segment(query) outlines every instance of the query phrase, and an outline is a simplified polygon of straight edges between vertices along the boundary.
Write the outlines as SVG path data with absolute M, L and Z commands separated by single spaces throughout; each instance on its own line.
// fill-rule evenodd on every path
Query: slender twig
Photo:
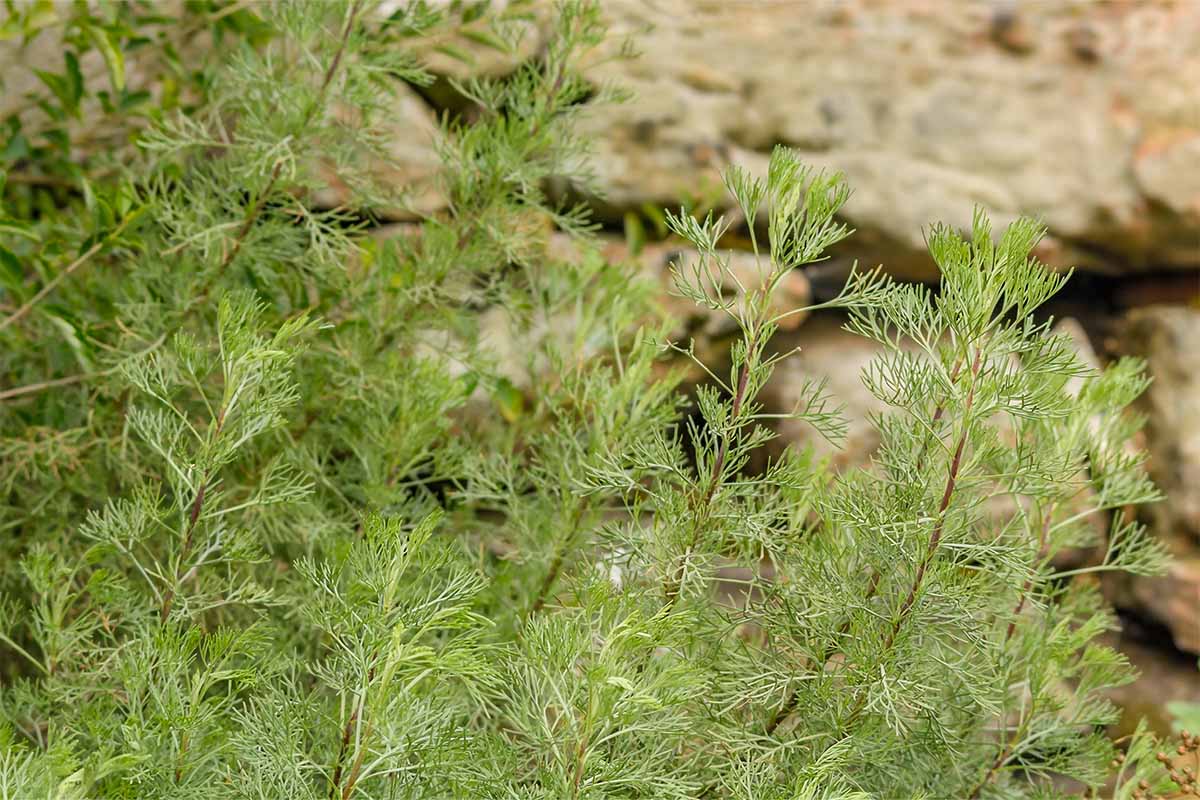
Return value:
M 207 478 L 201 482 L 190 508 L 183 544 L 181 548 L 179 560 L 181 564 L 187 560 L 194 540 L 194 534 L 203 506 L 208 482 Z M 161 607 L 160 617 L 163 622 L 167 620 L 172 609 L 176 591 L 176 584 L 181 580 L 177 578 L 173 585 L 167 587 Z
M 884 656 L 891 651 L 897 636 L 914 607 L 928 571 L 938 551 L 944 530 L 949 505 L 956 488 L 964 450 L 971 423 L 970 417 L 975 397 L 976 381 L 982 365 L 983 352 L 981 347 L 976 352 L 971 369 L 972 382 L 965 401 L 962 428 L 948 470 L 945 484 L 936 519 L 923 555 L 905 597 L 893 618 L 890 628 L 882 643 L 879 653 Z M 857 700 L 846 720 L 840 727 L 844 729 L 852 723 L 865 708 L 867 697 L 866 692 L 860 692 Z
M 983 777 L 973 788 L 968 796 L 968 800 L 977 800 L 984 787 L 994 780 L 999 771 L 1015 752 L 1017 746 L 1025 736 L 1029 725 L 1034 716 L 1034 708 L 1036 704 L 1036 696 L 1031 701 L 1029 713 L 1025 714 L 1016 732 L 997 755 Z
M 335 760 L 331 781 L 331 800 L 335 800 L 338 796 L 341 782 L 345 756 L 348 749 L 351 736 L 358 717 L 359 708 L 357 704 L 343 727 L 338 753 Z
M 56 379 L 29 384 L 0 392 L 0 402 L 50 389 L 88 381 L 92 379 L 113 374 L 121 369 L 121 363 L 104 370 L 83 373 Z M 139 358 L 158 348 L 166 341 L 167 334 L 163 334 L 147 347 L 131 356 L 127 360 Z
M 161 617 L 163 623 L 168 619 L 175 595 L 176 587 L 193 578 L 206 554 L 202 554 L 195 567 L 179 577 L 179 570 L 189 558 L 194 541 L 194 535 L 203 507 L 211 476 L 206 474 L 201 480 L 196 494 L 190 507 L 187 524 L 178 564 L 174 569 L 175 575 L 172 585 L 167 588 L 162 606 Z M 237 392 L 234 392 L 219 411 L 213 423 L 209 440 L 214 442 L 219 439 L 226 422 L 228 414 L 233 406 Z
M 1012 739 L 1007 741 L 995 758 L 984 775 L 976 785 L 968 796 L 968 800 L 976 800 L 985 786 L 992 782 L 1014 751 L 1032 714 L 1032 709 L 1022 722 L 1021 726 Z M 1054 509 L 1054 504 L 1044 514 L 1039 533 L 1039 548 L 1031 568 L 1036 570 L 1048 554 L 1050 542 L 1048 534 Z M 1019 599 L 1012 612 L 1013 618 L 1007 627 L 1005 638 L 1006 644 L 1015 633 L 1018 617 L 1027 603 L 1033 586 L 1034 577 L 1032 573 L 1023 583 Z
M 341 800 L 349 800 L 359 779 L 363 762 L 367 751 L 366 747 L 360 747 L 350 771 L 347 777 L 346 782 L 341 794 Z M 368 722 L 365 729 L 364 738 L 369 737 L 371 732 L 371 724 Z
M 41 670 L 43 674 L 49 675 L 50 671 L 42 662 L 35 658 L 26 650 L 19 645 L 12 639 L 0 631 L 0 640 Z
M 692 528 L 689 543 L 683 554 L 681 562 L 670 582 L 664 588 L 668 606 L 674 605 L 682 588 L 688 562 L 695 548 L 712 499 L 721 481 L 727 455 L 748 389 L 751 361 L 755 357 L 760 329 L 756 327 L 749 338 L 744 360 L 740 368 L 738 380 L 733 397 L 730 417 L 721 438 L 705 490 L 695 508 L 696 518 Z
M 79 183 L 75 180 L 49 175 L 39 175 L 24 173 L 10 173 L 5 176 L 4 182 L 10 184 L 18 184 L 38 187 L 77 188 Z
M 34 306 L 43 299 L 67 278 L 86 263 L 113 239 L 118 236 L 141 212 L 135 212 L 126 216 L 116 228 L 107 235 L 97 241 L 76 259 L 44 285 L 38 292 L 11 315 L 0 322 L 0 331 L 17 322 L 30 313 Z
M 1048 534 L 1054 508 L 1053 504 L 1044 514 L 1039 535 L 1039 547 L 1031 568 L 1036 570 L 1048 554 L 1050 543 Z M 1015 633 L 1017 618 L 1021 613 L 1028 600 L 1033 585 L 1034 577 L 1032 572 L 1023 583 L 1019 599 L 1012 613 L 1013 618 L 1008 625 L 1005 637 L 1006 642 L 1010 640 Z
M 784 704 L 773 714 L 766 727 L 765 732 L 767 736 L 772 736 L 780 724 L 796 710 L 796 704 L 798 700 L 798 692 L 792 687 Z M 847 618 L 838 629 L 833 641 L 829 642 L 826 647 L 813 662 L 813 666 L 820 669 L 824 669 L 825 665 L 833 655 L 833 650 L 837 642 L 848 633 L 852 623 L 852 618 Z M 869 580 L 867 589 L 864 595 L 864 602 L 868 602 L 876 595 L 882 574 L 878 571 L 873 571 Z
M 939 506 L 937 520 L 932 531 L 923 557 L 906 596 L 893 620 L 892 626 L 884 641 L 883 652 L 890 650 L 895 638 L 908 615 L 922 586 L 927 570 L 937 552 L 944 529 L 947 510 L 956 487 L 963 454 L 970 426 L 970 413 L 974 402 L 975 390 L 974 378 L 978 375 L 982 358 L 982 350 L 977 350 L 971 370 L 973 381 L 968 393 L 964 409 L 964 417 L 961 430 L 948 472 L 947 479 Z
M 83 373 L 52 380 L 44 381 L 17 387 L 8 390 L 0 391 L 0 402 L 25 395 L 38 393 L 48 389 L 75 384 L 106 375 L 111 374 L 112 370 L 105 370 L 96 372 Z
M 178 785 L 182 778 L 183 772 L 184 760 L 189 748 L 189 738 L 186 730 L 181 737 L 181 742 L 179 751 L 176 761 L 176 766 L 174 772 L 174 783 Z
M 568 60 L 565 54 L 558 62 L 555 77 L 550 86 L 545 98 L 545 117 L 536 118 L 530 129 L 530 140 L 535 139 L 540 130 L 541 122 L 545 119 L 550 117 L 554 112 L 553 101 L 561 88 L 566 76 Z
M 587 507 L 585 503 L 579 501 L 566 536 L 557 542 L 550 565 L 527 613 L 526 618 L 535 615 L 541 611 L 561 571 L 566 556 L 580 528 Z
M 577 798 L 579 794 L 585 767 L 585 761 L 588 743 L 588 738 L 586 734 L 577 743 L 575 758 L 575 764 L 572 779 L 572 797 Z
M 342 780 L 345 763 L 345 758 L 349 749 L 350 740 L 358 726 L 365 703 L 365 689 L 363 695 L 358 700 L 342 729 L 338 754 L 335 760 L 331 781 L 330 795 L 332 800 L 337 800 L 338 796 L 345 797 L 350 796 L 345 792 L 352 791 L 352 785 L 349 780 L 345 791 L 343 791 Z M 376 668 L 372 666 L 368 669 L 366 682 L 368 686 L 373 682 Z M 356 760 L 356 765 L 361 767 L 361 754 Z M 353 780 L 357 780 L 356 773 Z
M 916 459 L 916 468 L 918 472 L 922 469 L 930 441 L 927 436 L 923 441 L 922 446 Z M 945 407 L 944 402 L 938 404 L 935 408 L 930 427 L 931 432 L 935 429 L 937 424 L 941 419 L 945 411 Z M 954 363 L 950 376 L 950 382 L 951 386 L 955 386 L 963 364 L 961 355 Z
M 585 709 L 581 736 L 576 744 L 574 756 L 574 766 L 572 772 L 572 800 L 577 800 L 585 772 L 586 757 L 591 738 L 591 732 L 594 713 L 594 694 L 589 686 L 587 704 Z
M 766 735 L 771 736 L 783 721 L 794 712 L 798 696 L 795 689 L 791 689 L 785 702 L 772 716 L 766 727 Z M 880 571 L 873 571 L 863 601 L 868 602 L 876 595 L 882 575 Z M 952 386 L 956 384 L 964 361 L 961 356 L 954 363 L 950 376 L 950 382 Z M 834 642 L 830 642 L 828 647 L 819 655 L 816 665 L 822 668 L 831 656 Z M 936 405 L 932 418 L 931 429 L 939 422 L 945 412 L 945 402 Z M 839 628 L 835 638 L 840 639 L 848 633 L 852 620 L 848 617 Z M 921 469 L 928 446 L 928 438 L 922 445 L 917 458 L 917 470 Z

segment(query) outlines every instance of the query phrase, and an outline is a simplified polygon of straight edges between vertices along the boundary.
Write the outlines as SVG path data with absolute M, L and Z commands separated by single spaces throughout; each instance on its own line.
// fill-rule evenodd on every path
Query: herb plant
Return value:
M 57 176 L 53 187 L 22 179 L 4 186 L 0 526 L 0 798 L 1045 798 L 1102 791 L 1135 798 L 1170 788 L 1146 731 L 1118 744 L 1103 735 L 1117 713 L 1101 692 L 1131 677 L 1125 658 L 1095 640 L 1115 624 L 1090 576 L 1102 570 L 1157 571 L 1165 552 L 1123 509 L 1158 497 L 1129 441 L 1140 421 L 1124 409 L 1146 385 L 1136 360 L 1092 372 L 1036 312 L 1067 280 L 1030 256 L 1043 230 L 1021 219 L 997 237 L 981 213 L 967 235 L 934 225 L 927 241 L 943 277 L 936 291 L 857 271 L 834 301 L 780 311 L 777 286 L 851 233 L 837 216 L 850 192 L 840 176 L 812 172 L 792 150 L 776 149 L 765 178 L 732 167 L 724 177 L 760 265 L 756 283 L 738 278 L 720 248 L 728 222 L 673 213 L 666 224 L 698 254 L 675 265 L 675 291 L 737 325 L 728 373 L 708 363 L 690 409 L 680 385 L 692 345 L 674 340 L 637 267 L 601 259 L 586 210 L 547 192 L 555 181 L 576 197 L 594 191 L 576 118 L 619 93 L 587 83 L 583 69 L 609 56 L 598 4 L 557 6 L 550 38 L 531 59 L 517 59 L 544 8 L 409 4 L 387 15 L 366 4 L 283 3 L 268 8 L 206 5 L 198 26 L 239 19 L 221 64 L 206 64 L 184 107 L 166 102 L 129 130 L 138 156 L 112 173 L 72 172 L 60 156 L 9 148 L 12 174 Z M 751 471 L 751 457 L 775 435 L 759 396 L 781 359 L 771 335 L 789 314 L 843 313 L 847 327 L 882 348 L 862 380 L 890 409 L 873 420 L 882 443 L 870 467 L 838 474 L 800 449 Z M 387 158 L 383 129 L 397 84 L 429 85 L 424 53 L 467 57 L 456 42 L 494 48 L 518 62 L 510 75 L 448 82 L 471 112 L 442 119 L 436 186 L 389 187 L 369 166 Z M 445 204 L 390 238 L 371 233 L 373 208 L 406 208 L 405 191 L 435 189 Z M 845 429 L 834 400 L 812 383 L 788 413 L 835 442 Z M 66 74 L 43 82 L 66 119 L 86 92 Z M 1062 551 L 1098 544 L 1105 556 L 1093 567 L 1058 568 Z M 334 187 L 349 199 L 330 210 L 315 200 Z M 106 22 L 108 49 L 124 42 L 116 19 Z

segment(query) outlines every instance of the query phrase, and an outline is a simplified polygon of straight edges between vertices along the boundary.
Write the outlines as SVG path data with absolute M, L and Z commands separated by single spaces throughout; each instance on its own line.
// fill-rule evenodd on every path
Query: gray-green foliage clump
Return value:
M 0 591 L 0 798 L 1051 798 L 1081 787 L 1130 798 L 1142 780 L 1159 782 L 1142 732 L 1119 754 L 1102 730 L 1116 715 L 1100 691 L 1130 678 L 1124 657 L 1095 640 L 1115 623 L 1085 571 L 1159 569 L 1164 553 L 1121 509 L 1157 497 L 1128 443 L 1139 422 L 1124 409 L 1145 386 L 1139 363 L 1125 360 L 1094 373 L 1034 313 L 1066 281 L 1029 256 L 1042 229 L 1021 220 L 996 237 L 981 215 L 967 235 L 935 225 L 928 240 L 943 277 L 937 291 L 895 283 L 880 272 L 855 273 L 836 300 L 782 313 L 771 299 L 780 280 L 850 234 L 837 215 L 849 192 L 841 177 L 812 172 L 788 149 L 775 151 L 765 180 L 731 168 L 725 183 L 751 234 L 759 280 L 742 286 L 718 248 L 727 223 L 672 214 L 668 226 L 700 254 L 675 270 L 677 292 L 737 323 L 731 369 L 698 388 L 690 417 L 670 357 L 688 356 L 633 267 L 603 262 L 585 213 L 545 193 L 551 177 L 588 193 L 587 146 L 573 122 L 614 92 L 589 85 L 581 70 L 606 54 L 599 6 L 572 3 L 556 8 L 549 42 L 508 76 L 454 84 L 474 109 L 441 125 L 440 211 L 386 241 L 364 235 L 370 208 L 406 206 L 403 196 L 374 175 L 395 83 L 429 84 L 422 53 L 460 54 L 459 39 L 515 53 L 545 8 L 411 5 L 390 13 L 354 4 L 203 5 L 192 25 L 223 25 L 228 57 L 191 84 L 188 104 L 163 104 L 130 131 L 140 154 L 130 167 L 74 176 L 77 192 L 35 180 L 68 167 L 9 144 L 3 229 Z M 774 436 L 758 395 L 781 359 L 771 338 L 783 315 L 836 308 L 852 330 L 883 345 L 863 381 L 891 410 L 874 420 L 882 442 L 871 468 L 837 474 L 795 449 L 751 472 L 751 457 Z M 794 415 L 836 442 L 845 425 L 819 384 L 796 396 Z M 1054 556 L 1096 542 L 1095 519 L 1112 517 L 1101 565 L 1063 572 Z M 74 110 L 88 94 L 68 63 L 60 81 Z M 325 211 L 313 199 L 334 185 L 351 198 Z M 499 326 L 514 343 L 503 360 L 488 338 Z M 118 20 L 108 20 L 107 48 L 124 42 Z

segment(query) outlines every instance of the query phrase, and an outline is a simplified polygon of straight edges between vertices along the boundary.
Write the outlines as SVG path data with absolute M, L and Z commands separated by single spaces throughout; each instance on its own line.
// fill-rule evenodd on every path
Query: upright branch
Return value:
M 207 477 L 203 477 L 190 507 L 183 539 L 178 558 L 180 564 L 184 564 L 190 556 L 196 527 L 202 511 L 208 482 Z M 165 623 L 168 619 L 172 610 L 177 587 L 184 578 L 177 570 L 163 594 L 163 598 L 160 609 L 160 620 Z
M 1030 566 L 1030 574 L 1023 583 L 1020 591 L 1018 600 L 1011 613 L 1013 618 L 1009 623 L 1006 629 L 1005 638 L 1006 642 L 1012 638 L 1016 630 L 1018 620 L 1028 601 L 1034 586 L 1036 571 L 1049 554 L 1050 548 L 1050 541 L 1049 532 L 1054 513 L 1055 503 L 1042 513 L 1042 521 L 1039 527 L 1037 550 Z
M 964 405 L 961 429 L 947 472 L 947 476 L 934 525 L 923 555 L 904 599 L 894 616 L 889 630 L 883 641 L 882 653 L 886 654 L 891 648 L 898 633 L 905 623 L 921 590 L 928 568 L 935 557 L 944 532 L 947 514 L 958 480 L 964 450 L 973 420 L 971 415 L 976 389 L 975 383 L 982 363 L 982 350 L 977 348 L 970 371 L 971 382 Z
M 846 291 L 830 302 L 780 312 L 773 301 L 778 287 L 790 271 L 825 258 L 825 251 L 851 232 L 834 218 L 850 195 L 840 175 L 813 173 L 789 149 L 775 148 L 764 181 L 735 166 L 725 174 L 725 183 L 747 226 L 757 268 L 757 284 L 748 286 L 730 267 L 729 256 L 718 249 L 729 223 L 710 215 L 704 221 L 684 215 L 668 214 L 668 228 L 699 250 L 695 264 L 673 264 L 674 287 L 680 295 L 714 311 L 729 316 L 741 331 L 741 341 L 735 351 L 735 369 L 730 382 L 719 387 L 728 396 L 717 405 L 703 402 L 700 407 L 711 436 L 698 436 L 694 442 L 708 472 L 689 489 L 687 533 L 676 565 L 663 580 L 663 592 L 668 606 L 674 605 L 685 583 L 688 566 L 712 524 L 712 511 L 722 487 L 730 477 L 731 465 L 739 467 L 758 443 L 753 431 L 756 396 L 778 362 L 790 354 L 764 358 L 764 349 L 782 318 L 807 310 L 846 307 L 866 300 L 874 280 L 855 275 Z M 765 205 L 767 209 L 768 248 L 760 248 L 756 226 Z M 823 415 L 798 411 L 791 415 L 821 428 L 828 421 Z M 799 399 L 797 409 L 817 406 Z M 736 287 L 733 300 L 727 296 L 730 286 Z M 680 350 L 694 359 L 691 350 Z
M 731 445 L 743 424 L 742 411 L 747 399 L 748 388 L 751 374 L 762 367 L 759 361 L 759 332 L 765 324 L 765 320 L 758 320 L 751 325 L 746 345 L 746 353 L 737 373 L 736 386 L 732 395 L 729 418 L 722 428 L 712 466 L 702 491 L 692 507 L 693 517 L 689 538 L 677 568 L 664 587 L 664 594 L 668 606 L 674 605 L 684 582 L 687 566 L 692 557 L 710 509 L 713 498 L 724 479 L 725 467 Z
M 789 691 L 784 703 L 771 715 L 765 728 L 766 736 L 773 736 L 780 724 L 796 711 L 796 705 L 799 695 L 793 687 Z M 820 652 L 811 664 L 813 668 L 823 669 L 833 655 L 839 643 L 849 632 L 852 626 L 852 618 L 847 618 L 839 627 L 835 635 Z M 883 572 L 877 570 L 872 570 L 863 599 L 864 604 L 870 603 L 877 593 Z
M 550 563 L 526 613 L 526 618 L 541 613 L 560 575 L 564 562 L 578 535 L 589 506 L 581 499 L 575 499 L 576 508 L 570 515 L 566 532 L 562 537 L 556 539 Z

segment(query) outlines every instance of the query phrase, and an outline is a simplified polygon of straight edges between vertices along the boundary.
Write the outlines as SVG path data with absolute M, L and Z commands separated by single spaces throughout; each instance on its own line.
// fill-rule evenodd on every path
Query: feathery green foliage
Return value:
M 196 66 L 163 39 L 142 38 L 189 79 L 184 100 L 151 70 L 145 101 L 158 106 L 126 127 L 137 157 L 111 172 L 12 144 L 23 121 L 10 124 L 7 170 L 69 182 L 6 184 L 0 331 L 0 531 L 0 798 L 843 798 L 1047 798 L 1106 785 L 1125 798 L 1156 777 L 1151 737 L 1141 730 L 1121 753 L 1102 733 L 1116 714 L 1101 692 L 1131 678 L 1125 658 L 1096 640 L 1115 625 L 1087 572 L 1159 570 L 1164 551 L 1121 509 L 1157 498 L 1129 441 L 1141 422 L 1124 409 L 1146 387 L 1139 363 L 1124 360 L 1094 373 L 1036 312 L 1067 280 L 1029 256 L 1043 230 L 1022 219 L 997 237 L 981 214 L 967 235 L 936 225 L 927 238 L 943 277 L 937 292 L 857 271 L 833 301 L 783 312 L 773 300 L 781 281 L 851 234 L 838 215 L 850 192 L 840 176 L 812 172 L 787 148 L 774 151 L 765 178 L 732 167 L 725 184 L 749 229 L 759 274 L 748 286 L 720 250 L 725 221 L 668 214 L 665 224 L 699 254 L 674 269 L 676 291 L 737 325 L 729 371 L 695 390 L 695 414 L 685 417 L 677 343 L 634 265 L 607 264 L 596 250 L 585 210 L 558 202 L 547 183 L 593 192 L 577 117 L 620 93 L 588 84 L 581 69 L 608 55 L 600 6 L 570 2 L 555 9 L 550 40 L 533 58 L 518 59 L 544 8 L 408 4 L 387 16 L 368 4 L 277 3 L 267 7 L 197 3 L 179 18 L 224 47 L 222 63 Z M 782 358 L 772 336 L 785 316 L 819 309 L 844 314 L 849 328 L 882 348 L 862 380 L 890 409 L 873 420 L 882 442 L 871 466 L 839 474 L 795 448 L 755 472 L 750 458 L 775 435 L 759 396 Z M 424 54 L 460 55 L 465 41 L 519 61 L 510 75 L 449 82 L 473 111 L 442 121 L 437 144 L 442 166 L 432 186 L 391 187 L 372 166 L 387 162 L 386 124 L 398 83 L 429 85 Z M 70 22 L 75 49 L 97 41 L 113 68 L 141 26 L 171 32 L 172 25 L 133 6 L 108 19 Z M 790 414 L 836 442 L 846 426 L 821 384 L 807 385 Z M 96 92 L 71 77 L 72 49 L 63 75 L 43 78 L 61 123 Z M 390 238 L 365 232 L 375 208 L 403 209 L 417 221 Z M 1103 544 L 1098 566 L 1063 570 L 1057 554 Z M 430 189 L 446 200 L 443 212 L 422 212 L 409 198 Z M 41 30 L 31 11 L 3 29 Z

